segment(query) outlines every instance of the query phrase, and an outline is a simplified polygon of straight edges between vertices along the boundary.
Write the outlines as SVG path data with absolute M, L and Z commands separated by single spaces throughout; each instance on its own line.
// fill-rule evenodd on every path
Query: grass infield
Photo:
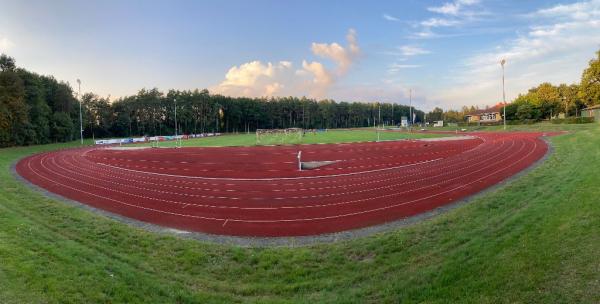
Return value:
M 308 132 L 302 138 L 301 144 L 336 143 L 356 142 L 367 141 L 377 141 L 378 137 L 377 132 L 372 128 L 362 128 L 364 129 L 342 130 L 330 130 L 326 132 L 320 132 L 314 133 Z M 188 147 L 219 146 L 252 146 L 256 145 L 256 133 L 248 134 L 226 134 L 221 136 L 190 139 L 182 141 L 182 147 Z M 411 133 L 405 132 L 379 132 L 379 140 L 396 140 L 422 138 L 437 137 L 444 136 L 437 134 L 431 134 L 415 132 Z M 159 147 L 175 147 L 175 142 L 173 141 L 159 143 Z M 139 145 L 147 146 L 151 146 L 150 142 Z
M 553 125 L 509 126 L 510 129 L 554 130 L 569 129 L 572 133 L 550 138 L 554 151 L 547 161 L 526 175 L 449 212 L 407 227 L 362 239 L 298 248 L 241 248 L 202 243 L 149 232 L 46 198 L 14 180 L 9 167 L 19 158 L 34 153 L 78 145 L 76 143 L 0 149 L 0 303 L 184 303 L 237 302 L 362 303 L 366 302 L 439 303 L 457 302 L 474 303 L 600 303 L 600 126 L 594 125 Z M 254 137 L 244 137 L 224 136 L 207 145 L 229 145 L 252 144 Z M 333 136 L 339 142 L 345 136 L 343 132 Z

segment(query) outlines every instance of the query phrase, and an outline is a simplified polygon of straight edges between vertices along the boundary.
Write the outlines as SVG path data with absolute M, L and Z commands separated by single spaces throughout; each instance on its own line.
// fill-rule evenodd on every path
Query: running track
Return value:
M 315 235 L 365 227 L 412 216 L 459 200 L 493 185 L 523 170 L 544 156 L 548 148 L 540 133 L 482 133 L 470 133 L 472 139 L 429 141 L 410 140 L 370 143 L 290 146 L 119 150 L 91 147 L 63 150 L 39 154 L 22 159 L 16 166 L 17 173 L 34 184 L 65 197 L 94 207 L 139 220 L 178 229 L 223 235 L 269 237 Z M 338 160 L 333 164 L 312 170 L 297 171 L 296 156 L 301 149 L 303 161 Z

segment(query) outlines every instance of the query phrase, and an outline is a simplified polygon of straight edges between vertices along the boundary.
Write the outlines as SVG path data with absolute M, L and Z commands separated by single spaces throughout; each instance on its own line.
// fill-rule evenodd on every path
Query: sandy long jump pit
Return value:
M 465 198 L 497 183 L 525 169 L 544 156 L 549 149 L 541 133 L 482 133 L 459 139 L 427 141 L 413 140 L 362 143 L 283 146 L 159 149 L 115 149 L 91 147 L 63 150 L 39 154 L 24 158 L 16 164 L 16 172 L 30 182 L 55 194 L 113 213 L 141 221 L 181 230 L 231 236 L 276 237 L 320 235 L 382 224 L 420 214 Z M 298 170 L 297 155 L 300 150 L 305 162 L 332 162 L 311 170 Z

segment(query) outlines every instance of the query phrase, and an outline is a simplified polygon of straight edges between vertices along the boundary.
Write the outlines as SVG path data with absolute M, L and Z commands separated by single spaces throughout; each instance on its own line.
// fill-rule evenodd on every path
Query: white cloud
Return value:
M 533 17 L 552 17 L 567 18 L 575 20 L 588 20 L 592 18 L 596 18 L 600 17 L 598 9 L 600 5 L 600 0 L 591 0 L 593 1 L 579 2 L 575 3 L 566 5 L 557 5 L 553 7 L 539 10 L 533 14 L 532 13 Z
M 457 15 L 460 8 L 460 6 L 455 3 L 445 3 L 444 5 L 437 7 L 429 7 L 428 10 L 432 12 L 443 14 L 452 15 Z
M 4 37 L 0 39 L 0 52 L 4 52 L 14 47 L 14 43 L 12 41 L 5 37 Z
M 421 65 L 409 64 L 395 64 L 391 66 L 394 68 L 401 69 L 412 68 L 416 68 L 421 67 Z
M 395 74 L 404 69 L 409 69 L 420 68 L 421 66 L 422 65 L 412 64 L 406 64 L 394 63 L 388 67 L 388 74 Z
M 579 81 L 582 71 L 598 49 L 600 33 L 600 1 L 593 0 L 580 2 L 569 5 L 559 5 L 534 12 L 531 16 L 545 16 L 545 20 L 536 17 L 537 25 L 532 25 L 527 32 L 497 48 L 488 52 L 480 53 L 465 60 L 459 72 L 452 76 L 458 80 L 453 87 L 441 91 L 435 96 L 449 104 L 459 105 L 478 104 L 492 104 L 501 99 L 501 69 L 499 62 L 503 57 L 507 60 L 506 71 L 507 99 L 511 99 L 544 81 L 555 83 L 570 83 Z
M 429 29 L 431 28 L 425 28 L 422 30 L 417 32 L 410 35 L 410 38 L 424 39 L 429 38 L 437 37 L 438 35 L 434 33 Z
M 293 68 L 290 62 L 284 61 L 274 64 L 270 62 L 264 64 L 259 61 L 253 61 L 241 65 L 230 68 L 225 76 L 225 80 L 220 83 L 217 90 L 220 93 L 242 96 L 253 96 L 274 95 L 280 92 L 284 86 L 277 79 L 288 78 L 293 72 Z
M 318 62 L 314 61 L 310 63 L 304 60 L 302 64 L 303 69 L 313 74 L 314 75 L 313 82 L 319 86 L 326 87 L 330 85 L 333 81 L 333 77 L 331 73 L 324 67 L 324 65 Z
M 395 17 L 388 14 L 383 14 L 382 16 L 385 20 L 392 21 L 399 21 L 399 19 Z
M 447 19 L 441 18 L 431 18 L 426 20 L 425 20 L 420 23 L 423 26 L 428 28 L 435 27 L 445 27 L 454 26 L 460 24 L 460 22 L 456 20 Z
M 340 45 L 336 43 L 327 44 L 323 43 L 312 43 L 311 49 L 314 55 L 330 59 L 335 62 L 338 66 L 338 73 L 343 74 L 346 72 L 353 62 L 358 56 L 360 54 L 360 50 L 357 44 L 355 31 L 351 29 L 346 36 L 348 44 L 348 48 L 345 48 Z
M 413 33 L 408 37 L 419 39 L 442 37 L 446 37 L 448 35 L 440 35 L 433 32 L 431 28 L 450 27 L 457 27 L 469 22 L 473 22 L 479 20 L 479 17 L 490 13 L 482 9 L 476 10 L 471 7 L 479 3 L 479 0 L 456 0 L 452 2 L 447 2 L 440 6 L 428 7 L 427 10 L 434 13 L 443 15 L 443 17 L 432 17 L 421 21 L 415 24 L 418 29 L 417 33 Z
M 428 9 L 429 11 L 441 14 L 457 16 L 457 15 L 461 14 L 462 10 L 465 6 L 470 6 L 479 3 L 479 0 L 455 0 L 457 1 L 444 3 L 442 6 L 430 7 Z
M 335 69 L 328 69 L 322 62 L 302 60 L 302 68 L 296 69 L 290 61 L 281 61 L 277 63 L 254 61 L 230 68 L 222 82 L 210 90 L 220 94 L 235 96 L 273 96 L 306 95 L 317 98 L 325 97 L 329 88 L 334 84 L 336 80 L 345 75 L 360 55 L 360 49 L 357 42 L 355 30 L 350 29 L 346 37 L 348 45 L 345 47 L 337 43 L 312 43 L 311 48 L 312 53 L 316 56 L 331 60 L 335 65 Z
M 428 54 L 431 52 L 429 51 L 424 49 L 416 46 L 410 45 L 406 45 L 398 47 L 398 49 L 404 57 L 405 56 L 412 56 Z

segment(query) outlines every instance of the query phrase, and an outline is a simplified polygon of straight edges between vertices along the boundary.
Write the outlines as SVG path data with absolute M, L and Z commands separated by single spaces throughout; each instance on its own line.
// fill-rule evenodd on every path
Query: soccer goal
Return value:
M 303 129 L 299 128 L 290 128 L 286 129 L 256 129 L 256 145 L 277 145 L 294 144 L 298 144 L 302 142 L 303 133 Z

